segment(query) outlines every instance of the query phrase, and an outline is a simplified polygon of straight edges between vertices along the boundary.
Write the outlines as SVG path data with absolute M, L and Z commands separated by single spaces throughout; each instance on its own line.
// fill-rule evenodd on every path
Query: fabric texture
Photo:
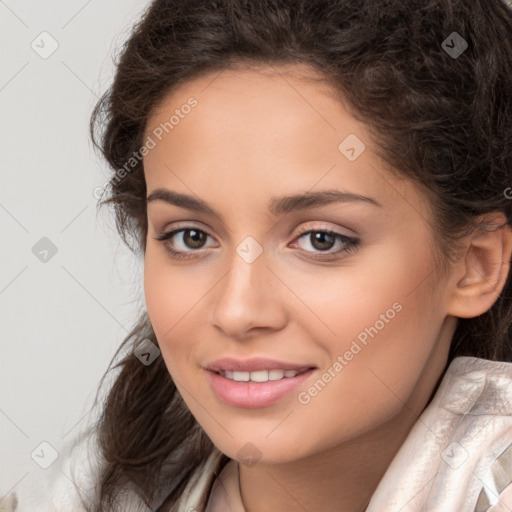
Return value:
M 366 512 L 510 512 L 512 508 L 512 363 L 497 362 L 471 357 L 457 357 L 451 362 L 433 398 L 416 422 L 385 473 L 371 499 Z M 6 496 L 0 500 L 0 512 L 85 512 L 79 495 L 87 500 L 94 497 L 96 479 L 102 463 L 95 447 L 94 436 L 89 433 L 81 436 L 68 444 L 68 449 L 61 452 L 58 460 L 35 481 L 25 478 Z M 202 512 L 202 504 L 207 502 L 206 512 L 225 512 L 228 506 L 235 512 L 244 512 L 238 486 L 238 462 L 232 459 L 221 469 L 221 452 L 215 449 L 193 475 L 180 498 L 178 510 L 190 512 Z M 145 506 L 135 491 L 127 490 L 119 510 L 126 512 L 147 512 L 152 510 L 164 512 L 164 508 Z

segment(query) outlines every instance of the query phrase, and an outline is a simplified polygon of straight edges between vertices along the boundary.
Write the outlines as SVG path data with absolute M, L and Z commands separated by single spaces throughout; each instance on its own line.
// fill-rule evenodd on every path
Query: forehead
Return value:
M 303 65 L 255 66 L 209 73 L 185 83 L 168 93 L 151 113 L 146 128 L 146 135 L 154 138 L 156 146 L 144 158 L 145 168 L 153 170 L 153 164 L 164 159 L 184 165 L 207 158 L 212 166 L 220 157 L 231 166 L 246 167 L 257 163 L 261 166 L 276 169 L 286 161 L 289 166 L 297 162 L 311 167 L 319 165 L 318 159 L 329 159 L 332 165 L 339 154 L 338 144 L 349 134 L 355 134 L 368 145 L 366 127 L 350 116 L 332 88 L 313 70 Z
M 250 142 L 250 135 L 254 137 L 253 141 L 262 144 L 288 137 L 304 135 L 304 128 L 315 129 L 307 138 L 317 145 L 316 133 L 330 132 L 338 137 L 348 131 L 357 132 L 362 139 L 367 138 L 365 125 L 357 121 L 347 112 L 341 95 L 314 69 L 304 65 L 256 66 L 240 65 L 236 68 L 212 72 L 181 84 L 166 95 L 149 116 L 146 134 L 160 127 L 165 129 L 164 137 L 172 131 L 175 136 L 185 135 L 187 128 L 191 127 L 196 134 L 207 135 L 214 132 L 219 140 L 225 133 Z M 175 115 L 171 126 L 163 126 L 171 117 L 175 112 L 179 117 Z M 188 107 L 187 102 L 197 103 L 192 109 Z
M 284 194 L 316 188 L 338 188 L 365 195 L 389 195 L 389 201 L 403 200 L 397 192 L 405 183 L 392 183 L 394 178 L 387 170 L 387 165 L 377 157 L 366 125 L 351 115 L 341 95 L 316 71 L 304 65 L 246 67 L 212 72 L 182 84 L 167 95 L 153 111 L 147 122 L 146 137 L 154 138 L 155 146 L 143 159 L 148 190 L 168 185 L 183 192 L 211 193 L 231 190 L 238 195 L 243 190 L 268 197 L 276 195 L 276 186 Z M 357 158 L 349 158 L 347 151 L 353 147 Z
M 244 104 L 249 98 L 261 103 L 286 102 L 287 105 L 297 108 L 299 103 L 309 104 L 309 108 L 316 108 L 307 97 L 313 94 L 315 103 L 322 100 L 319 95 L 329 97 L 334 101 L 343 102 L 343 98 L 335 88 L 330 85 L 328 78 L 313 67 L 302 63 L 267 64 L 246 62 L 237 62 L 219 70 L 211 70 L 175 86 L 168 92 L 152 111 L 149 124 L 162 114 L 166 113 L 169 107 L 173 108 L 180 105 L 190 96 L 200 97 L 204 107 L 209 106 L 210 102 L 227 101 L 232 103 L 242 99 Z M 252 102 L 246 106 L 251 107 Z

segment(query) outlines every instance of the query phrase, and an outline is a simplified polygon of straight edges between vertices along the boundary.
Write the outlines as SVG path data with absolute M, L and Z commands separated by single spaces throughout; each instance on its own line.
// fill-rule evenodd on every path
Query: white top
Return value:
M 450 364 L 433 399 L 420 416 L 389 466 L 372 497 L 366 512 L 510 512 L 512 508 L 512 363 L 497 362 L 471 357 L 457 357 Z M 67 444 L 67 449 L 36 483 L 25 477 L 0 503 L 0 512 L 86 512 L 79 500 L 79 492 L 93 493 L 101 459 L 95 446 L 93 437 L 82 434 L 78 445 L 71 453 L 69 449 L 77 439 Z M 201 510 L 202 499 L 208 500 L 205 512 L 226 512 L 228 504 L 232 512 L 245 512 L 240 496 L 238 481 L 238 461 L 230 460 L 219 474 L 222 453 L 216 448 L 192 476 L 180 499 L 178 510 Z M 149 510 L 133 490 L 127 490 L 121 510 L 125 512 L 148 512 L 157 510 L 159 503 Z M 78 490 L 68 477 L 72 475 L 77 484 Z M 166 495 L 163 488 L 162 502 Z

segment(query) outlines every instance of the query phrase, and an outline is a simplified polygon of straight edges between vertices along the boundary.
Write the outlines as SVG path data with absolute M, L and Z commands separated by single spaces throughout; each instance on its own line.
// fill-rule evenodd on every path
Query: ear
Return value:
M 508 277 L 512 253 L 512 231 L 507 222 L 506 216 L 501 212 L 494 212 L 475 218 L 476 222 L 484 224 L 468 236 L 467 248 L 458 262 L 454 271 L 454 288 L 450 299 L 447 313 L 460 318 L 472 318 L 484 313 L 491 308 L 505 285 Z

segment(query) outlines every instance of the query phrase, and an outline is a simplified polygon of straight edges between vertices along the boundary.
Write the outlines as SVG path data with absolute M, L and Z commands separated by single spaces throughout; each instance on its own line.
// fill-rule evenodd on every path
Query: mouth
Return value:
M 276 369 L 251 371 L 214 370 L 208 369 L 206 370 L 212 390 L 221 401 L 231 406 L 239 408 L 259 408 L 269 406 L 288 396 L 300 386 L 305 384 L 317 371 L 317 367 L 306 367 L 299 370 Z

